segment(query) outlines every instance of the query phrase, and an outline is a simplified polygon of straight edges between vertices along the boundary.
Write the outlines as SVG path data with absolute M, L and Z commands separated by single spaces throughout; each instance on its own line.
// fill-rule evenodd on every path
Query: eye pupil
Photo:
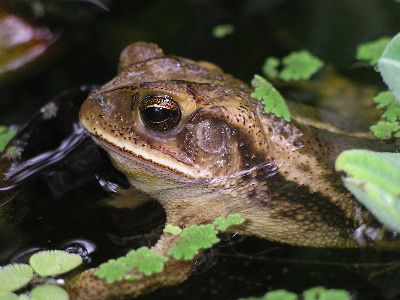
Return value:
M 174 128 L 179 124 L 181 117 L 181 111 L 177 103 L 167 96 L 163 95 L 161 96 L 147 96 L 141 99 L 139 106 L 139 110 L 142 119 L 146 126 L 156 131 L 166 131 L 170 130 Z
M 176 111 L 162 107 L 156 106 L 151 106 L 146 108 L 143 112 L 143 115 L 150 121 L 155 123 L 162 122 L 172 117 L 176 112 Z

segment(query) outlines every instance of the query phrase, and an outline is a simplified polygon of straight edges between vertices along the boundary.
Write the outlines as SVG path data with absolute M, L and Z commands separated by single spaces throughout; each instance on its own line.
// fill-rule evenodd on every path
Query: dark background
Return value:
M 0 5 L 26 18 L 38 26 L 46 26 L 59 35 L 59 40 L 50 50 L 42 63 L 26 74 L 20 74 L 10 82 L 0 82 L 0 124 L 21 124 L 27 121 L 42 104 L 61 92 L 85 84 L 100 84 L 109 80 L 115 75 L 120 51 L 131 42 L 140 40 L 158 43 L 166 53 L 214 62 L 230 73 L 246 81 L 250 80 L 254 73 L 259 73 L 265 58 L 272 55 L 280 57 L 294 50 L 307 49 L 354 81 L 375 84 L 381 84 L 379 76 L 371 69 L 359 67 L 354 58 L 357 45 L 384 35 L 392 36 L 400 30 L 400 3 L 393 0 L 227 0 L 223 1 L 211 0 L 115 0 L 104 4 L 107 9 L 93 1 L 65 0 L 61 1 L 49 0 L 0 0 Z M 388 252 L 380 253 L 357 250 L 330 251 L 290 247 L 250 238 L 240 243 L 228 240 L 219 248 L 208 253 L 204 263 L 199 265 L 198 274 L 182 285 L 162 290 L 142 298 L 147 299 L 235 299 L 246 296 L 259 295 L 270 289 L 284 288 L 298 292 L 315 285 L 347 289 L 359 299 L 395 299 L 400 292 L 398 285 L 398 254 Z M 52 231 L 52 239 L 58 241 L 78 236 L 83 225 L 103 236 L 109 223 L 103 212 L 96 209 L 77 212 L 75 199 L 75 207 L 66 208 L 62 217 L 45 213 L 46 219 L 50 220 L 41 237 L 41 242 L 47 240 Z M 235 33 L 220 40 L 212 37 L 211 32 L 213 27 L 224 22 L 235 26 Z M 87 221 L 93 223 L 84 225 L 83 220 Z M 58 226 L 55 231 L 51 226 Z

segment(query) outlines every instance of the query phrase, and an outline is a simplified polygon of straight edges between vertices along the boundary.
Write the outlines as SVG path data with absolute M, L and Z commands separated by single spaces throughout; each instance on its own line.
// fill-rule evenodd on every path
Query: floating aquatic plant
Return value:
M 105 263 L 101 264 L 95 274 L 97 277 L 105 279 L 109 284 L 125 279 L 127 275 L 131 270 L 128 266 L 125 265 L 123 259 L 125 257 L 121 257 L 117 259 L 111 259 L 109 260 Z
M 82 263 L 82 259 L 80 255 L 69 253 L 64 251 L 56 250 L 52 250 L 50 251 L 42 251 L 32 255 L 29 261 L 30 264 L 36 273 L 43 277 L 48 276 L 59 275 L 67 272 L 77 267 Z
M 232 214 L 224 218 L 220 217 L 216 218 L 212 224 L 192 225 L 182 230 L 180 227 L 171 224 L 167 224 L 164 229 L 164 233 L 168 234 L 175 235 L 179 238 L 178 242 L 166 252 L 173 258 L 179 260 L 190 260 L 199 254 L 200 250 L 210 248 L 219 241 L 217 233 L 227 230 L 229 227 L 242 224 L 244 220 L 240 214 Z M 126 255 L 116 259 L 112 259 L 101 265 L 95 274 L 100 278 L 104 279 L 109 283 L 124 280 L 136 280 L 143 276 L 149 276 L 163 271 L 165 263 L 168 261 L 169 257 L 161 255 L 146 247 L 142 247 L 138 249 L 131 251 Z
M 390 91 L 381 92 L 373 98 L 378 108 L 384 110 L 380 120 L 370 128 L 373 134 L 380 139 L 388 139 L 394 137 L 400 137 L 400 33 L 392 39 L 388 37 L 383 37 L 371 42 L 359 46 L 357 50 L 357 58 L 361 60 L 366 60 L 372 65 L 378 64 L 378 68 L 374 68 L 379 71 L 383 79 L 388 86 Z
M 219 39 L 223 38 L 234 33 L 235 29 L 233 25 L 231 24 L 222 24 L 215 26 L 212 30 L 212 36 Z
M 180 239 L 176 245 L 168 250 L 168 254 L 177 259 L 191 260 L 197 255 L 201 249 L 206 249 L 210 248 L 219 241 L 217 234 L 219 232 L 223 232 L 232 226 L 241 225 L 245 220 L 240 214 L 236 213 L 237 214 L 231 214 L 226 217 L 217 217 L 212 224 L 200 225 L 192 225 L 184 229 L 180 235 Z
M 17 131 L 14 127 L 10 127 L 2 126 L 0 124 L 0 152 L 3 151 L 9 142 L 15 135 Z
M 251 83 L 254 89 L 251 95 L 253 98 L 261 101 L 266 112 L 275 114 L 277 117 L 281 117 L 287 121 L 291 121 L 291 116 L 288 108 L 284 99 L 279 92 L 275 89 L 271 83 L 261 76 L 255 75 Z
M 31 291 L 31 300 L 68 300 L 69 298 L 68 293 L 62 288 L 56 285 L 45 284 L 47 285 L 42 285 L 35 288 Z
M 356 58 L 359 60 L 363 61 L 367 61 L 370 65 L 374 66 L 376 65 L 384 50 L 390 41 L 390 37 L 381 37 L 377 39 L 360 45 L 359 45 L 356 52 Z
M 216 230 L 221 232 L 225 231 L 230 227 L 237 225 L 241 225 L 245 220 L 244 219 L 240 214 L 236 213 L 237 214 L 231 214 L 226 217 L 227 218 L 222 217 L 218 217 L 214 220 L 213 224 L 214 224 Z
M 327 289 L 329 290 L 322 291 L 318 298 L 315 298 L 315 300 L 349 300 L 351 299 L 349 294 L 347 291 L 338 289 Z
M 390 91 L 386 91 L 380 93 L 373 99 L 376 104 L 377 108 L 385 110 L 381 117 L 381 120 L 375 125 L 371 126 L 371 130 L 375 136 L 381 139 L 388 139 L 394 136 L 396 137 L 400 137 L 400 104 L 395 99 L 394 95 Z
M 168 233 L 174 235 L 179 235 L 182 231 L 182 229 L 178 226 L 177 226 L 170 224 L 166 224 L 165 228 L 163 230 L 164 233 Z
M 17 296 L 15 293 L 9 292 L 0 292 L 0 300 L 19 300 L 18 294 Z
M 42 277 L 46 276 L 63 274 L 75 268 L 81 264 L 82 260 L 80 256 L 63 251 L 55 250 L 50 251 L 42 251 L 32 255 L 29 261 L 30 265 L 24 264 L 12 264 L 0 269 L 0 300 L 68 300 L 69 298 L 67 292 L 59 286 L 53 285 L 42 285 L 35 288 L 31 291 L 31 296 L 24 294 L 18 296 L 12 292 L 25 286 L 32 280 L 34 271 Z
M 262 70 L 265 75 L 270 79 L 275 79 L 279 76 L 279 72 L 278 68 L 281 63 L 280 59 L 279 59 L 275 57 L 267 57 L 262 67 Z
M 180 236 L 181 237 L 177 244 L 173 247 L 168 250 L 168 254 L 177 259 L 190 260 L 200 253 L 198 252 L 202 249 L 207 249 L 211 247 L 219 241 L 217 235 L 217 231 L 212 223 L 205 225 L 192 225 L 184 229 L 183 230 Z
M 345 172 L 347 176 L 343 178 L 344 185 L 354 194 L 359 201 L 387 227 L 392 230 L 400 231 L 400 153 L 383 153 L 364 150 L 349 150 L 341 153 L 337 159 L 335 164 L 336 170 Z
M 138 276 L 127 274 L 135 270 L 145 276 L 149 276 L 155 273 L 162 272 L 164 265 L 167 260 L 167 257 L 158 254 L 146 247 L 142 247 L 138 249 L 130 251 L 127 255 L 117 259 L 113 259 L 101 265 L 96 273 L 96 276 L 103 278 L 109 283 L 126 279 L 134 280 L 140 278 Z
M 307 290 L 302 293 L 302 297 L 301 299 L 306 300 L 351 300 L 350 296 L 348 292 L 344 290 L 334 289 L 327 289 L 323 287 L 315 287 Z M 238 300 L 300 300 L 297 294 L 284 290 L 274 290 L 267 293 L 260 297 L 255 297 L 241 298 Z
M 327 288 L 321 287 L 312 287 L 314 288 L 310 288 L 304 291 L 302 294 L 304 300 L 318 300 L 321 295 L 321 294 L 325 293 L 326 289 Z
M 320 59 L 313 55 L 309 51 L 303 50 L 302 51 L 294 52 L 283 58 L 282 62 L 284 67 L 280 73 L 279 78 L 285 81 L 294 80 L 306 80 L 316 73 L 323 67 L 324 63 Z
M 263 72 L 268 78 L 272 79 L 276 79 L 278 78 L 284 81 L 308 80 L 315 74 L 324 66 L 324 62 L 317 57 L 313 55 L 307 50 L 302 50 L 300 51 L 292 52 L 281 60 L 275 57 L 268 57 L 265 62 L 262 68 Z M 280 65 L 282 65 L 282 69 L 278 70 Z
M 392 92 L 398 103 L 400 103 L 400 32 L 392 39 L 386 47 L 378 61 L 379 70 L 384 81 Z
M 396 122 L 384 121 L 380 121 L 374 125 L 373 124 L 370 128 L 373 133 L 377 138 L 382 139 L 388 139 L 392 137 L 392 136 L 399 137 L 400 137 L 400 126 L 399 122 L 395 121 Z
M 23 287 L 30 282 L 33 277 L 33 272 L 32 268 L 28 265 L 24 264 L 13 264 L 3 267 L 0 271 L 0 292 L 11 292 L 19 289 Z

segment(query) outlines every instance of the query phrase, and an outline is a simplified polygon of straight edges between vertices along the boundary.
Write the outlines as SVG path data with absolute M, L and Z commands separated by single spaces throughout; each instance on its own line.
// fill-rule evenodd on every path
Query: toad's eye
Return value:
M 146 126 L 150 127 L 153 130 L 161 132 L 170 130 L 174 128 L 179 124 L 181 117 L 181 111 L 179 105 L 169 97 L 165 95 L 160 96 L 147 96 L 142 98 L 139 104 L 139 111 L 142 119 Z

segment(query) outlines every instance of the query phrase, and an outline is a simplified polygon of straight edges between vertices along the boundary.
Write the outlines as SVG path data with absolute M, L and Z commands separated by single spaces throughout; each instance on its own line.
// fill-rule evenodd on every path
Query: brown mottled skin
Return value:
M 93 92 L 83 104 L 80 113 L 80 120 L 96 142 L 107 151 L 115 166 L 126 174 L 133 188 L 159 201 L 166 211 L 167 223 L 185 227 L 191 224 L 208 223 L 218 216 L 225 216 L 231 213 L 240 213 L 247 222 L 234 230 L 244 235 L 249 235 L 298 246 L 321 247 L 356 247 L 354 232 L 362 223 L 365 213 L 355 200 L 341 185 L 340 175 L 334 173 L 333 166 L 334 159 L 341 150 L 352 143 L 352 136 L 342 136 L 336 127 L 319 128 L 314 120 L 300 117 L 289 123 L 264 112 L 260 103 L 250 97 L 251 90 L 246 84 L 225 73 L 213 64 L 165 55 L 156 45 L 138 42 L 128 46 L 121 54 L 118 76 Z M 137 295 L 163 286 L 176 284 L 186 279 L 191 272 L 191 262 L 175 261 L 171 259 L 162 273 L 134 282 L 126 281 L 109 285 L 93 275 L 94 270 L 87 271 L 72 280 L 67 288 L 74 299 L 111 299 Z M 181 112 L 181 120 L 172 129 L 164 131 L 154 130 L 148 126 L 138 110 L 144 98 L 155 96 L 167 97 L 177 103 Z M 176 242 L 176 237 L 163 235 L 153 249 L 164 255 L 167 248 Z

